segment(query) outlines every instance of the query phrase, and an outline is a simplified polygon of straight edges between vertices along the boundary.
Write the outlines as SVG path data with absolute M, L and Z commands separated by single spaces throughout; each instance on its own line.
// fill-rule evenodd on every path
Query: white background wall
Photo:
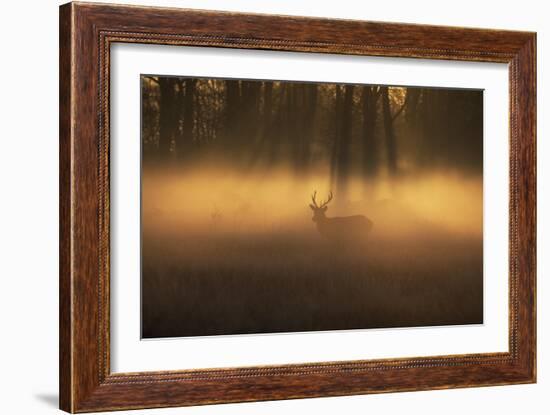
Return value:
M 8 414 L 41 414 L 57 412 L 58 271 L 58 8 L 59 2 L 54 0 L 6 2 L 2 5 L 0 84 L 0 305 L 1 336 L 0 347 L 0 412 Z M 546 2 L 533 0 L 488 2 L 464 0 L 454 2 L 394 0 L 390 1 L 316 0 L 261 0 L 145 1 L 133 0 L 133 4 L 164 5 L 196 8 L 433 24 L 538 31 L 538 196 L 538 311 L 539 383 L 529 385 L 315 399 L 168 409 L 142 412 L 164 414 L 205 414 L 362 413 L 456 414 L 490 412 L 501 414 L 547 413 L 550 406 L 550 344 L 548 339 L 550 315 L 549 283 L 544 279 L 550 270 L 549 260 L 544 255 L 550 247 L 550 230 L 546 213 L 550 210 L 550 192 L 547 188 L 550 177 L 550 146 L 547 140 L 549 124 L 544 116 L 550 94 L 542 72 L 549 63 L 550 14 L 546 9 Z

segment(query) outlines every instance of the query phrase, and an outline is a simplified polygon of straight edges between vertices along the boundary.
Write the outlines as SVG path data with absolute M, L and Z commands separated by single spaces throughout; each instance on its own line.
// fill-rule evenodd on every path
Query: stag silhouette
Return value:
M 316 190 L 312 196 L 312 204 L 309 205 L 314 214 L 312 220 L 316 225 L 318 232 L 329 241 L 336 242 L 351 242 L 364 240 L 373 228 L 373 222 L 363 215 L 359 215 L 340 217 L 326 217 L 327 205 L 333 198 L 332 192 L 330 192 L 327 200 L 318 204 L 316 200 Z

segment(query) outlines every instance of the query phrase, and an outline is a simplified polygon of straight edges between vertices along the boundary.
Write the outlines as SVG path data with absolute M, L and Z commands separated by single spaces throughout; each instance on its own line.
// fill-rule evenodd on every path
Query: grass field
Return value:
M 312 225 L 306 230 L 273 230 L 264 232 L 242 233 L 212 229 L 208 232 L 150 232 L 143 235 L 142 281 L 142 334 L 144 338 L 254 333 L 443 325 L 483 323 L 483 252 L 481 238 L 435 231 L 428 231 L 392 239 L 373 232 L 367 243 L 338 246 L 323 240 Z

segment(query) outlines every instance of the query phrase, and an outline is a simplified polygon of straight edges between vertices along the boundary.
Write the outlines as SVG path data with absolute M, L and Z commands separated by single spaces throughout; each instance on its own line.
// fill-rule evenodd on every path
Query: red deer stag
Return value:
M 309 205 L 314 213 L 312 221 L 316 223 L 317 229 L 321 235 L 330 241 L 337 242 L 356 241 L 365 239 L 368 234 L 371 230 L 373 226 L 373 222 L 369 219 L 362 215 L 358 215 L 341 217 L 333 217 L 329 218 L 325 215 L 328 203 L 332 200 L 333 196 L 332 192 L 330 192 L 328 199 L 318 205 L 316 201 L 316 190 L 312 196 L 312 204 Z

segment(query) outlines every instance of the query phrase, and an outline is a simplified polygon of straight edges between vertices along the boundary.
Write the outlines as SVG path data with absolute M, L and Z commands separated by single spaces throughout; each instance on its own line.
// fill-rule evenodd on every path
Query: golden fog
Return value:
M 236 233 L 260 233 L 277 231 L 294 232 L 307 232 L 315 229 L 309 205 L 313 191 L 317 191 L 318 199 L 325 199 L 331 189 L 324 171 L 297 179 L 292 172 L 279 169 L 274 171 L 242 172 L 225 168 L 203 167 L 191 171 L 171 170 L 149 168 L 142 181 L 142 209 L 144 232 L 151 233 L 215 232 L 220 231 Z M 374 222 L 373 237 L 396 238 L 412 236 L 416 233 L 434 232 L 477 237 L 482 236 L 483 198 L 482 180 L 478 176 L 438 173 L 433 172 L 400 178 L 379 177 L 367 190 L 363 179 L 351 178 L 345 199 L 340 198 L 337 191 L 328 206 L 327 217 L 337 216 L 364 215 Z

